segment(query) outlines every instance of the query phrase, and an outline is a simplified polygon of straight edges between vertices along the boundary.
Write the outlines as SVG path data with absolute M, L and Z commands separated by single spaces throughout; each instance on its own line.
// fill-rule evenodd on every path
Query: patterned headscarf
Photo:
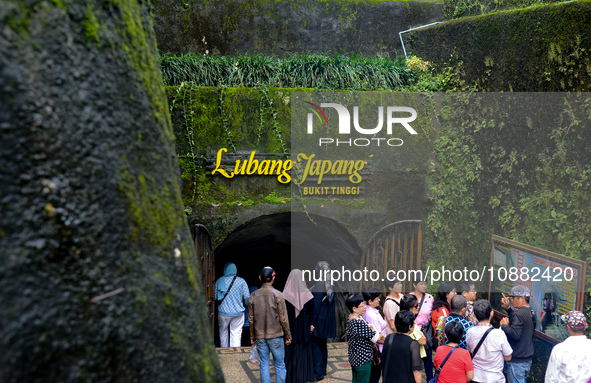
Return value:
M 290 273 L 287 280 L 283 293 L 285 300 L 289 301 L 295 308 L 296 316 L 297 317 L 306 303 L 312 299 L 313 297 L 312 293 L 309 290 L 303 280 L 303 276 L 302 271 L 298 269 L 293 269 Z
M 334 297 L 333 287 L 332 282 L 330 278 L 330 267 L 327 261 L 319 261 L 316 266 L 316 272 L 321 275 L 321 279 L 324 283 L 328 301 L 332 304 Z M 324 270 L 329 271 L 326 273 L 327 279 L 324 278 L 325 274 Z

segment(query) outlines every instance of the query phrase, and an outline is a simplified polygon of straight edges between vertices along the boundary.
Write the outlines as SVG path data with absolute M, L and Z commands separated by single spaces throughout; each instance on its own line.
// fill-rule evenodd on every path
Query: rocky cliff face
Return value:
M 379 54 L 394 58 L 403 54 L 398 32 L 414 27 L 443 20 L 443 1 L 396 1 L 352 0 L 324 1 L 320 0 L 206 0 L 194 1 L 154 0 L 154 18 L 159 50 L 182 55 L 187 52 L 225 55 L 260 54 L 281 57 L 291 54 L 310 53 L 331 55 L 337 53 L 371 55 Z
M 37 1 L 26 2 L 0 0 L 0 308 L 0 382 L 185 382 L 224 381 L 211 341 L 199 272 L 199 267 L 183 213 L 177 164 L 167 103 L 162 84 L 148 3 L 133 0 Z

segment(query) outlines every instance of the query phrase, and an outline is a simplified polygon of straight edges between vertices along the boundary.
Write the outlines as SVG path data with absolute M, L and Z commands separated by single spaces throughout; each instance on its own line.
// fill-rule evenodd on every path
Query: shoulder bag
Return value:
M 426 349 L 436 349 L 438 345 L 436 339 L 434 342 L 434 331 L 431 320 L 430 318 L 428 321 L 421 326 L 421 330 L 426 338 L 425 350 Z
M 492 327 L 486 331 L 482 337 L 472 353 L 470 353 L 472 360 L 476 354 L 483 343 L 485 339 L 488 335 L 494 328 Z
M 437 347 L 436 343 L 433 342 L 433 339 L 434 333 L 432 325 L 431 320 L 429 317 L 426 323 L 425 323 L 421 326 L 421 330 L 425 336 L 426 340 L 425 349 L 432 349 Z M 417 315 L 418 316 L 423 305 L 426 294 L 427 293 L 423 293 L 423 295 L 420 301 L 419 305 L 419 309 Z
M 231 283 L 228 288 L 225 295 L 223 297 L 219 302 L 220 306 L 222 304 L 224 300 L 227 296 L 230 291 L 237 276 L 235 275 L 231 282 Z
M 388 300 L 393 301 L 397 306 L 398 304 L 399 309 L 401 307 L 400 303 L 395 300 L 394 298 L 389 297 L 387 298 L 386 299 L 387 302 Z

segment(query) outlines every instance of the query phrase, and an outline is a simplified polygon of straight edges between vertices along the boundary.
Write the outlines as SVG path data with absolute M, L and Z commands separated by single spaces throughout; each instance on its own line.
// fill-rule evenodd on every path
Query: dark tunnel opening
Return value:
M 260 287 L 259 274 L 263 267 L 270 266 L 277 272 L 274 287 L 282 292 L 290 271 L 294 268 L 313 271 L 318 261 L 328 261 L 332 268 L 339 268 L 343 266 L 350 269 L 355 269 L 359 267 L 362 251 L 355 239 L 342 225 L 332 219 L 312 214 L 286 212 L 258 217 L 236 228 L 214 251 L 215 261 L 215 281 L 222 276 L 224 266 L 228 261 L 236 264 L 239 276 L 243 278 L 249 286 Z M 345 285 L 341 284 L 335 291 L 356 291 L 358 286 L 354 284 Z M 219 338 L 216 315 L 215 337 L 217 346 L 219 346 Z M 247 340 L 243 337 L 243 346 L 247 346 Z
M 332 268 L 358 268 L 361 255 L 361 249 L 352 235 L 340 223 L 328 218 L 311 214 L 286 212 L 258 217 L 240 226 L 231 233 L 214 251 L 215 258 L 216 280 L 223 275 L 223 267 L 228 262 L 236 263 L 239 277 L 244 278 L 249 286 L 260 286 L 259 273 L 264 266 L 271 266 L 277 273 L 274 287 L 282 291 L 290 271 L 294 268 L 313 270 L 318 261 L 328 261 Z M 341 288 L 341 291 L 350 290 Z

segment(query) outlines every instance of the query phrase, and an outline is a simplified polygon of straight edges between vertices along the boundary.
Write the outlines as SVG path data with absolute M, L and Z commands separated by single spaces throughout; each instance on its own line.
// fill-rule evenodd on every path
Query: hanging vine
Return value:
M 283 139 L 282 133 L 279 128 L 279 124 L 277 120 L 277 112 L 274 106 L 274 102 L 269 96 L 269 91 L 268 87 L 260 87 L 262 99 L 260 103 L 261 107 L 261 111 L 260 114 L 263 115 L 266 113 L 271 115 L 272 118 L 271 125 L 272 128 L 279 141 L 284 154 L 288 153 L 287 147 Z M 261 122 L 261 128 L 262 126 L 262 120 Z
M 233 152 L 237 152 L 237 149 L 233 141 L 231 132 L 228 126 L 228 120 L 225 116 L 224 107 L 225 100 L 224 99 L 224 93 L 226 86 L 222 86 L 220 89 L 220 95 L 219 99 L 220 107 L 219 106 L 220 112 L 220 116 L 222 123 L 223 128 L 226 133 L 229 143 L 232 148 Z

